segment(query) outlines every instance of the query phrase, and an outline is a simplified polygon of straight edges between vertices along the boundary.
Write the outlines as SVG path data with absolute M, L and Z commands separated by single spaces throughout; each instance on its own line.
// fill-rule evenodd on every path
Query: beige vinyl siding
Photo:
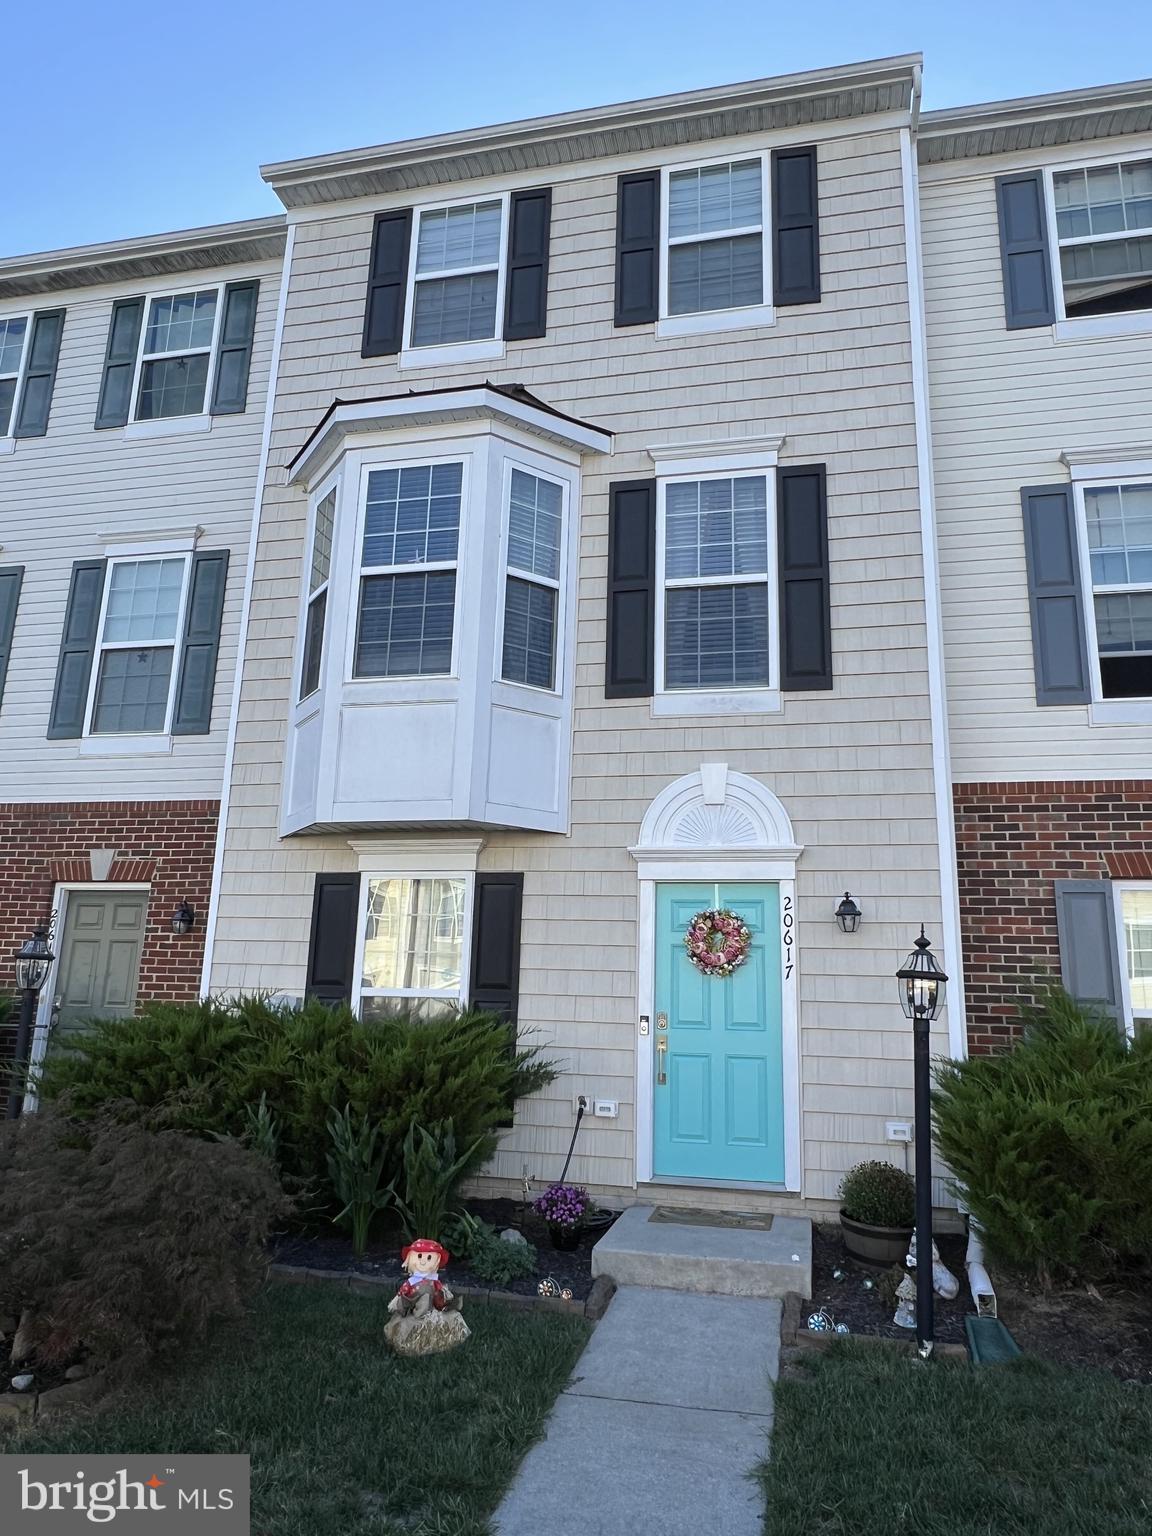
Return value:
M 25 573 L 0 721 L 0 802 L 219 797 L 269 372 L 280 273 L 278 263 L 192 272 L 23 300 L 4 300 L 0 315 L 64 306 L 67 313 L 47 435 L 15 442 L 15 452 L 0 459 L 0 564 L 23 564 Z M 106 543 L 187 534 L 200 527 L 199 550 L 229 548 L 230 558 L 210 734 L 173 738 L 171 754 L 101 756 L 81 755 L 78 741 L 45 739 L 73 561 L 104 556 Z M 161 293 L 257 276 L 261 285 L 245 413 L 212 418 L 211 431 L 126 440 L 122 428 L 93 429 L 113 299 L 140 293 Z
M 547 338 L 509 345 L 506 360 L 445 369 L 398 370 L 393 360 L 359 358 L 373 204 L 297 227 L 243 687 L 212 987 L 303 992 L 315 872 L 356 869 L 346 837 L 276 837 L 307 498 L 285 484 L 285 467 L 332 400 L 474 382 L 520 382 L 552 406 L 615 431 L 616 453 L 585 458 L 580 526 L 571 835 L 487 832 L 479 867 L 526 873 L 520 987 L 520 1029 L 565 1067 L 560 1080 L 521 1109 L 491 1168 L 500 1181 L 558 1177 L 572 1131 L 574 1092 L 618 1099 L 620 1118 L 584 1121 L 570 1176 L 624 1196 L 634 1188 L 637 873 L 629 852 L 648 802 L 673 779 L 713 760 L 761 777 L 784 801 L 804 849 L 797 878 L 805 1195 L 833 1201 L 842 1171 L 864 1155 L 884 1155 L 883 1118 L 911 1115 L 911 1042 L 892 976 L 923 919 L 938 938 L 940 911 L 898 135 L 888 131 L 820 142 L 823 303 L 780 311 L 775 327 L 657 342 L 651 326 L 612 329 L 616 166 L 554 184 Z M 604 700 L 608 482 L 653 474 L 645 444 L 779 431 L 787 433 L 781 462 L 828 464 L 835 690 L 786 696 L 783 714 L 745 717 L 652 719 L 648 700 Z M 866 918 L 857 936 L 840 935 L 831 913 L 845 887 L 860 899 Z
M 1152 725 L 1092 725 L 1088 706 L 1036 707 L 1020 490 L 1025 485 L 1067 483 L 1070 474 L 1059 458 L 1065 449 L 1152 445 L 1152 335 L 1056 342 L 1051 326 L 1012 331 L 1005 328 L 994 177 L 1013 171 L 1152 149 L 1150 137 L 920 168 L 932 428 L 953 775 L 957 782 L 1147 777 L 1152 756 Z

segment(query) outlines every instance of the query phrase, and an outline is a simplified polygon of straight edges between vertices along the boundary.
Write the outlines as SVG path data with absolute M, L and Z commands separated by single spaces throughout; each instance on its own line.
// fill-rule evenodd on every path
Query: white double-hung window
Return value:
M 1119 919 L 1124 977 L 1126 1025 L 1131 1033 L 1152 1028 L 1152 886 L 1123 883 L 1115 886 Z
M 422 1019 L 436 1018 L 464 1004 L 466 942 L 471 876 L 462 875 L 366 876 L 366 903 L 360 965 L 360 1001 L 362 1017 L 369 1023 L 404 1013 Z
M 418 211 L 410 274 L 408 349 L 412 350 L 498 341 L 502 334 L 506 198 L 498 198 Z
M 29 330 L 29 316 L 22 315 L 0 318 L 0 438 L 6 437 L 11 431 L 15 402 L 22 373 L 25 363 Z
M 87 735 L 137 735 L 164 734 L 170 729 L 176 682 L 175 652 L 182 629 L 190 557 L 176 555 L 157 558 L 118 558 L 109 562 L 98 632 L 96 663 L 92 669 L 88 709 Z
M 756 157 L 666 170 L 663 207 L 664 237 L 662 243 L 660 320 L 657 334 L 674 335 L 772 322 L 769 252 L 766 224 L 768 201 L 764 158 Z
M 507 574 L 505 579 L 501 670 L 501 680 L 546 690 L 555 688 L 560 617 L 565 486 L 559 481 L 512 466 L 507 490 Z
M 220 288 L 216 286 L 193 292 L 151 297 L 140 345 L 134 419 L 140 421 L 195 415 L 205 411 L 220 308 Z
M 316 691 L 320 682 L 327 609 L 327 597 L 330 575 L 337 488 L 333 487 L 317 502 L 314 514 L 299 698 L 304 699 Z
M 1082 489 L 1082 524 L 1091 601 L 1088 607 L 1088 634 L 1095 657 L 1096 696 L 1102 699 L 1152 698 L 1152 482 L 1133 481 L 1106 485 L 1085 485 Z
M 1143 158 L 1057 170 L 1050 173 L 1058 259 L 1057 288 L 1062 297 L 1063 316 L 1069 319 L 1152 310 L 1152 158 Z

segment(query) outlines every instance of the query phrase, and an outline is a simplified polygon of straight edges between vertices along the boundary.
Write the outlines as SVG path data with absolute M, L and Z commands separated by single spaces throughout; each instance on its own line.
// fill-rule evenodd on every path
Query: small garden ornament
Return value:
M 949 1300 L 953 1299 L 959 1294 L 959 1281 L 941 1261 L 937 1244 L 932 1242 L 932 1261 L 933 1287 L 936 1295 Z M 906 1260 L 907 1267 L 914 1270 L 917 1266 L 916 1243 L 916 1233 L 912 1234 Z
M 407 1277 L 389 1305 L 390 1319 L 385 1328 L 385 1338 L 396 1352 L 405 1355 L 422 1355 L 442 1352 L 464 1342 L 471 1334 L 461 1314 L 461 1301 L 441 1282 L 440 1271 L 447 1266 L 450 1254 L 433 1239 L 418 1238 L 402 1250 L 401 1258 Z

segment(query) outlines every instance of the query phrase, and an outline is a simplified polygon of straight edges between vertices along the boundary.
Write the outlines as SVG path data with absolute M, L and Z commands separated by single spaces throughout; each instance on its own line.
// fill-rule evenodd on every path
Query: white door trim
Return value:
M 39 1104 L 35 1089 L 35 1073 L 45 1054 L 50 1030 L 54 996 L 57 985 L 66 929 L 68 905 L 71 892 L 97 891 L 109 894 L 132 893 L 150 895 L 150 882 L 80 881 L 74 882 L 57 882 L 54 887 L 51 910 L 55 914 L 54 941 L 54 957 L 44 984 L 40 992 L 29 1059 L 30 1081 L 24 1104 L 24 1113 L 34 1112 Z M 147 905 L 144 919 L 147 926 Z

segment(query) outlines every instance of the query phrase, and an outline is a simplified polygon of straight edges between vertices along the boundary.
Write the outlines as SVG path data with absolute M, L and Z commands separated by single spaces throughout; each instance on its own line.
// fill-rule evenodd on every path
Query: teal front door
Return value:
M 780 892 L 778 884 L 695 883 L 657 885 L 654 1057 L 654 1172 L 657 1177 L 782 1184 L 785 1178 L 783 1108 Z M 753 935 L 749 958 L 728 978 L 705 976 L 692 964 L 685 950 L 684 934 L 696 912 L 721 907 L 737 912 Z

